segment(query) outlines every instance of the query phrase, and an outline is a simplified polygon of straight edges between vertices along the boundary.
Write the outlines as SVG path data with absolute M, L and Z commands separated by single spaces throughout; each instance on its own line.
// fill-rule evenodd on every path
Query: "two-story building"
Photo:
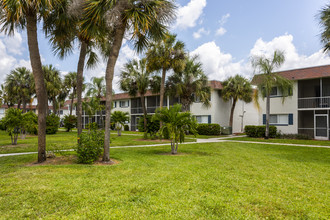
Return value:
M 291 95 L 285 98 L 285 102 L 282 102 L 282 95 L 277 88 L 273 88 L 271 96 L 270 109 L 270 124 L 277 126 L 278 130 L 284 133 L 301 134 L 305 134 L 317 139 L 329 140 L 330 134 L 330 65 L 324 65 L 326 66 L 321 66 L 283 71 L 279 72 L 280 75 L 293 81 L 293 90 Z M 259 118 L 259 124 L 265 124 L 266 99 L 261 99 L 260 102 L 261 110 L 261 114 Z

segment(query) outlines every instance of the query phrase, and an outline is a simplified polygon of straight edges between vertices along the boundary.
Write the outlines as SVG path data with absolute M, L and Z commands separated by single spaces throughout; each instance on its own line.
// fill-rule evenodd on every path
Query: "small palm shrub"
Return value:
M 46 134 L 56 134 L 58 130 L 60 123 L 60 119 L 57 115 L 53 114 L 51 114 L 47 116 L 46 121 Z
M 67 129 L 67 133 L 68 132 L 72 129 L 76 127 L 77 121 L 77 117 L 73 115 L 65 115 L 63 123 L 64 123 L 64 127 Z

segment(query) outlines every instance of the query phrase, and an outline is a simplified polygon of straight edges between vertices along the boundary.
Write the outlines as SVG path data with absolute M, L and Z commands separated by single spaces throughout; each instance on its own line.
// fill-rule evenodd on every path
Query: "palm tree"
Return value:
M 115 127 L 117 131 L 119 137 L 120 135 L 121 137 L 121 132 L 122 128 L 127 120 L 128 122 L 129 120 L 129 113 L 127 112 L 118 111 L 114 111 L 111 115 L 111 119 L 113 124 L 115 124 Z
M 183 111 L 189 111 L 191 105 L 197 97 L 205 106 L 210 107 L 210 87 L 208 84 L 208 77 L 204 74 L 201 63 L 196 62 L 197 57 L 193 57 L 191 58 L 187 57 L 185 61 L 185 66 L 183 70 L 176 72 L 168 78 L 167 85 L 166 85 L 168 93 L 172 96 L 180 97 L 180 101 L 182 105 Z
M 161 108 L 157 109 L 156 114 L 153 116 L 153 120 L 159 120 L 164 123 L 160 130 L 161 134 L 166 128 L 169 133 L 171 141 L 171 152 L 172 154 L 176 154 L 178 149 L 178 142 L 182 143 L 184 140 L 185 135 L 186 131 L 191 131 L 189 132 L 195 133 L 196 131 L 197 124 L 196 120 L 190 112 L 181 112 L 182 107 L 179 103 L 175 105 L 170 107 L 169 109 L 165 108 Z
M 230 77 L 222 83 L 223 87 L 221 91 L 221 96 L 226 103 L 227 101 L 232 100 L 231 113 L 230 111 L 229 127 L 233 127 L 233 117 L 235 109 L 236 104 L 238 100 L 241 100 L 247 103 L 251 102 L 252 101 L 253 93 L 253 89 L 249 81 L 245 78 L 237 74 L 233 77 Z
M 126 63 L 120 77 L 121 78 L 120 82 L 120 86 L 121 90 L 128 92 L 130 96 L 136 97 L 138 95 L 140 96 L 144 117 L 144 131 L 146 131 L 147 123 L 147 110 L 145 104 L 145 95 L 148 90 L 151 89 L 156 93 L 157 88 L 151 87 L 156 84 L 155 81 L 159 81 L 159 76 L 153 74 L 146 69 L 146 58 L 139 60 L 133 60 Z
M 78 137 L 82 132 L 82 94 L 84 87 L 83 83 L 84 79 L 83 74 L 85 66 L 89 68 L 93 67 L 99 59 L 93 49 L 95 45 L 94 39 L 88 31 L 82 29 L 81 22 L 85 19 L 84 16 L 83 9 L 87 2 L 86 0 L 84 1 L 62 1 L 62 4 L 58 5 L 54 9 L 44 22 L 44 29 L 52 45 L 54 53 L 63 58 L 72 52 L 76 39 L 80 44 L 80 49 L 77 67 L 76 82 L 77 104 L 76 108 Z M 107 29 L 99 25 L 93 27 L 93 31 L 97 32 L 97 37 L 102 39 L 104 34 L 103 31 Z
M 101 99 L 105 96 L 105 92 L 106 90 L 104 81 L 105 81 L 104 77 L 92 77 L 91 81 L 93 82 L 87 84 L 87 89 L 86 96 L 88 97 L 93 96 L 91 97 L 96 97 L 99 101 L 99 103 L 97 109 L 100 112 L 101 128 L 103 128 L 103 116 L 102 112 L 104 109 L 104 105 L 101 104 Z
M 70 111 L 70 115 L 72 115 L 73 106 L 74 102 L 74 98 L 76 97 L 77 83 L 77 73 L 75 72 L 69 72 L 64 78 L 64 84 L 69 93 L 69 96 L 71 100 Z
M 47 96 L 39 50 L 37 34 L 37 22 L 41 20 L 41 18 L 45 19 L 52 8 L 60 0 L 49 0 L 45 1 L 41 0 L 27 1 L 19 0 L 15 1 L 9 0 L 1 0 L 0 7 L 1 14 L 0 18 L 1 30 L 8 34 L 13 34 L 15 29 L 26 29 L 27 31 L 28 46 L 29 50 L 30 60 L 34 77 L 37 98 L 38 100 L 38 162 L 42 162 L 46 160 L 46 120 Z
M 282 94 L 282 101 L 284 102 L 285 97 L 287 96 L 292 89 L 292 82 L 273 71 L 278 68 L 284 63 L 285 59 L 283 51 L 275 50 L 271 58 L 267 58 L 263 56 L 258 56 L 252 57 L 252 65 L 261 75 L 257 75 L 257 79 L 258 89 L 261 93 L 262 97 L 266 97 L 266 131 L 265 138 L 268 139 L 269 137 L 269 128 L 270 106 L 270 95 L 273 88 L 277 87 Z
M 150 39 L 160 39 L 165 35 L 166 29 L 166 24 L 174 18 L 174 10 L 175 6 L 171 0 L 151 0 L 147 1 L 143 0 L 106 0 L 102 1 L 96 0 L 89 0 L 85 8 L 85 13 L 88 18 L 82 24 L 86 32 L 95 33 L 95 27 L 106 24 L 109 32 L 108 39 L 109 41 L 107 49 L 108 58 L 106 70 L 106 120 L 105 131 L 104 148 L 103 161 L 109 161 L 110 131 L 110 122 L 112 99 L 112 84 L 115 66 L 122 44 L 123 39 L 126 33 L 134 43 L 137 52 L 141 52 L 148 44 Z
M 162 40 L 152 42 L 146 54 L 147 58 L 147 65 L 148 71 L 158 71 L 158 70 L 162 71 L 162 74 L 160 90 L 160 108 L 162 108 L 164 99 L 165 88 L 166 72 L 172 69 L 175 72 L 182 72 L 185 66 L 186 57 L 184 49 L 184 42 L 176 40 L 176 35 L 167 34 Z
M 7 89 L 7 91 L 12 98 L 17 101 L 18 107 L 19 109 L 22 103 L 23 106 L 23 113 L 27 112 L 26 111 L 26 106 L 29 102 L 32 97 L 34 90 L 33 76 L 31 72 L 27 69 L 24 67 L 19 67 L 14 70 L 12 70 L 5 80 L 5 86 Z
M 319 14 L 320 24 L 322 28 L 321 39 L 321 41 L 324 45 L 324 52 L 329 52 L 330 48 L 330 6 L 329 4 L 322 8 L 322 9 Z
M 62 85 L 62 81 L 60 75 L 60 71 L 51 65 L 46 65 L 48 66 L 43 66 L 43 70 L 45 77 L 45 79 L 47 94 L 49 101 L 51 101 L 53 105 L 53 110 L 54 114 L 57 114 L 57 111 L 58 99 L 61 94 L 63 86 Z

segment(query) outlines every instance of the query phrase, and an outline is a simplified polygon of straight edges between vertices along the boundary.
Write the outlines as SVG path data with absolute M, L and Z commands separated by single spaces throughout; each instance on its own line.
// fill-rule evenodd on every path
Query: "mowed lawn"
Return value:
M 20 139 L 20 136 L 18 139 L 17 145 L 11 145 L 11 140 L 9 135 L 4 131 L 0 131 L 0 154 L 10 153 L 29 152 L 37 152 L 37 136 L 28 136 L 24 139 Z M 77 135 L 76 131 L 72 132 L 58 131 L 57 134 L 49 135 L 46 136 L 47 144 L 46 149 L 54 151 L 59 150 L 72 149 L 76 148 L 77 139 Z M 143 133 L 123 132 L 122 136 L 118 137 L 117 133 L 112 131 L 111 134 L 111 145 L 115 146 L 138 145 L 151 144 L 170 143 L 166 140 L 161 141 L 157 140 L 143 140 Z M 193 139 L 187 139 L 187 141 L 196 141 Z
M 62 165 L 27 166 L 36 160 L 36 155 L 30 155 L 0 158 L 0 219 L 42 218 L 53 219 L 267 219 L 330 219 L 330 149 L 283 146 L 226 142 L 222 143 L 182 145 L 178 150 L 183 154 L 176 156 L 166 155 L 170 150 L 169 146 L 141 148 L 110 149 L 112 158 L 121 163 L 109 166 L 95 165 L 80 165 L 76 164 Z

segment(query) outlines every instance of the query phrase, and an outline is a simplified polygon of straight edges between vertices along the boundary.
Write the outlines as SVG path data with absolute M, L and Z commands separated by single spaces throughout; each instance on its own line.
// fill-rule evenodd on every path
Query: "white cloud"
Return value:
M 228 12 L 227 14 L 222 16 L 221 20 L 219 22 L 222 27 L 226 22 L 227 22 L 229 17 L 230 17 L 230 15 Z
M 199 55 L 199 59 L 203 66 L 204 72 L 210 79 L 223 80 L 236 74 L 239 74 L 249 78 L 253 76 L 254 71 L 250 63 L 250 57 L 264 55 L 262 56 L 270 57 L 276 49 L 285 51 L 285 61 L 279 70 L 285 70 L 308 67 L 323 65 L 326 65 L 330 63 L 330 57 L 320 50 L 308 56 L 308 55 L 299 54 L 296 49 L 293 43 L 293 36 L 286 34 L 285 35 L 277 37 L 268 42 L 258 39 L 251 50 L 249 56 L 243 60 L 237 61 L 228 53 L 224 53 L 216 43 L 212 41 L 204 44 L 195 49 L 191 54 L 194 55 Z
M 205 28 L 200 28 L 198 31 L 193 33 L 193 37 L 196 39 L 198 39 L 202 37 L 202 35 L 205 35 L 203 34 L 207 35 L 211 32 L 210 31 L 203 29 Z
M 225 34 L 227 32 L 226 29 L 225 29 L 222 27 L 221 27 L 216 31 L 216 35 L 219 36 L 221 36 Z
M 191 0 L 186 6 L 180 7 L 179 7 L 177 15 L 177 21 L 175 25 L 175 27 L 181 28 L 184 29 L 193 27 L 197 24 L 196 23 L 202 14 L 204 9 L 206 5 L 206 0 Z

